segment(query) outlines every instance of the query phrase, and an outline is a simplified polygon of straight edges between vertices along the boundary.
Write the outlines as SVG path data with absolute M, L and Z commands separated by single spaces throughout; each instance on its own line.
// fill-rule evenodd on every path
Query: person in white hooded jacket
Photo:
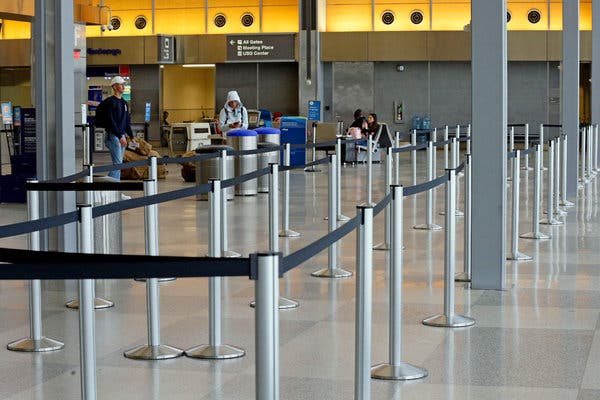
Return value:
M 223 108 L 221 109 L 219 117 L 219 127 L 222 132 L 225 133 L 233 129 L 248 129 L 248 116 L 246 108 L 243 105 L 237 92 L 238 91 L 229 91 L 227 95 L 227 99 Z

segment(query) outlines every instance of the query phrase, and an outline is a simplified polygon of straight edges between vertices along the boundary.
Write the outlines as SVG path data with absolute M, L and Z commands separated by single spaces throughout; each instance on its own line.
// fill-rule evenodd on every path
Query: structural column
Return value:
M 36 0 L 32 42 L 34 55 L 33 70 L 33 94 L 36 113 L 37 160 L 37 177 L 40 181 L 69 175 L 75 172 L 74 86 L 74 59 L 73 55 L 74 39 L 73 2 L 57 0 Z M 49 216 L 75 210 L 75 192 L 66 192 L 59 194 L 46 193 L 41 200 L 41 217 Z M 70 224 L 59 228 L 57 232 L 43 237 L 43 248 L 47 248 L 73 252 L 77 251 L 76 224 Z
M 505 287 L 506 175 L 506 154 L 507 150 L 506 137 L 507 115 L 507 46 L 506 23 L 506 0 L 472 1 L 472 110 L 473 128 L 472 141 L 473 165 L 472 184 L 473 190 L 472 203 L 472 289 L 495 289 L 500 290 Z
M 563 51 L 562 70 L 561 117 L 564 132 L 568 135 L 567 172 L 567 196 L 571 197 L 575 197 L 577 193 L 579 134 L 579 71 L 580 49 L 579 26 L 580 4 L 580 0 L 565 0 L 563 3 Z
M 593 0 L 592 7 L 592 67 L 592 100 L 591 104 L 592 108 L 592 123 L 600 123 L 600 0 Z

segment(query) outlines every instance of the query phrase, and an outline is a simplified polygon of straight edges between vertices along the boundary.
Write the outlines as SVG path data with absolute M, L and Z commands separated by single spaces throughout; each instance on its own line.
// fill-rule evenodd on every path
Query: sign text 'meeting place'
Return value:
M 229 35 L 227 39 L 228 48 L 227 49 L 227 61 L 245 61 L 249 62 L 256 61 L 294 61 L 294 52 L 295 44 L 293 35 L 285 34 L 281 35 L 256 35 L 252 37 L 235 35 Z

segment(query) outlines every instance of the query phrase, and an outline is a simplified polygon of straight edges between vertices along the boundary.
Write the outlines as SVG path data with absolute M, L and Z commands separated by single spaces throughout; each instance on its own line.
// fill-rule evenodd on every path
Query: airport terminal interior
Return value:
M 592 31 L 592 22 L 600 23 L 600 0 L 484 0 L 122 0 L 27 0 L 0 3 L 0 264 L 0 400 L 184 399 L 207 400 L 329 399 L 334 400 L 501 399 L 600 400 L 600 82 L 591 81 L 594 73 L 600 74 L 600 30 Z M 124 162 L 136 162 L 135 167 L 122 170 L 120 183 L 104 176 L 113 168 L 103 129 L 94 122 L 99 103 L 112 94 L 111 79 L 123 77 L 136 145 L 129 144 Z M 248 114 L 248 128 L 229 131 L 217 121 L 229 92 L 236 90 Z M 349 128 L 357 108 L 366 117 L 374 113 L 380 124 L 372 131 Z M 127 272 L 144 270 L 161 271 L 161 279 Z

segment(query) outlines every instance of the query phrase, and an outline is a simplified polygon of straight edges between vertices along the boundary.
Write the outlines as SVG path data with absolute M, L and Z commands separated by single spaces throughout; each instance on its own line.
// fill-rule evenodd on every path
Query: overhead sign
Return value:
M 2 102 L 0 106 L 1 108 L 2 119 L 2 123 L 5 125 L 11 125 L 13 122 L 12 106 L 11 102 Z
M 175 36 L 158 35 L 158 58 L 157 63 L 161 64 L 175 63 Z
M 87 54 L 90 55 L 108 55 L 117 56 L 122 54 L 122 50 L 118 48 L 87 48 Z
M 308 102 L 308 120 L 313 121 L 320 121 L 321 117 L 321 101 L 311 100 L 309 101 Z
M 271 34 L 267 35 L 227 35 L 227 62 L 291 62 L 295 61 L 295 36 L 292 34 Z

